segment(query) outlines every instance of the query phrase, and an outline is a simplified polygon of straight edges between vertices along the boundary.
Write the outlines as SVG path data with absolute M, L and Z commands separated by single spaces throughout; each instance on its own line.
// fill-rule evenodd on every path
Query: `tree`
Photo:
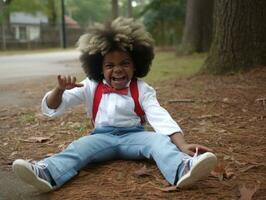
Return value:
M 119 12 L 118 1 L 119 0 L 112 0 L 112 19 L 114 19 L 118 17 L 119 15 L 118 10 Z
M 208 56 L 203 67 L 203 71 L 206 71 L 214 73 L 227 73 L 247 69 L 256 65 L 266 65 L 266 22 L 266 0 L 260 0 L 253 1 L 247 0 L 216 0 L 215 5 L 214 17 L 215 23 L 214 36 L 209 55 Z
M 143 10 L 140 14 L 144 19 L 144 23 L 149 31 L 153 36 L 155 40 L 157 45 L 164 46 L 174 46 L 178 39 L 178 32 L 181 36 L 182 28 L 182 23 L 184 18 L 185 12 L 185 0 L 154 0 L 147 4 Z
M 23 6 L 28 4 L 28 1 L 26 0 L 8 0 L 4 1 L 0 0 L 0 18 L 1 28 L 2 42 L 1 40 L 3 50 L 6 50 L 7 46 L 6 45 L 6 23 L 7 25 L 9 21 L 9 17 L 11 12 L 20 11 L 24 11 L 34 13 L 39 4 L 38 4 L 37 0 L 33 0 L 30 5 L 26 6 Z
M 211 43 L 212 38 L 213 16 L 213 7 L 214 1 L 212 0 L 187 0 L 186 9 L 186 15 L 185 26 L 184 28 L 182 41 L 181 48 L 184 53 L 203 52 L 205 52 L 209 50 Z
M 66 7 L 66 13 L 82 25 L 87 26 L 87 25 L 96 21 L 98 22 L 102 22 L 104 21 L 111 16 L 111 4 L 107 3 L 106 4 L 106 0 L 67 0 L 65 1 Z
M 47 4 L 47 8 L 46 12 L 48 16 L 49 22 L 51 25 L 55 26 L 57 22 L 57 11 L 56 7 L 55 0 L 48 0 Z
M 50 0 L 41 0 L 43 1 L 37 0 L 31 0 L 29 4 L 29 1 L 27 0 L 7 0 L 6 3 L 5 9 L 3 13 L 4 17 L 7 19 L 8 19 L 11 12 L 24 12 L 34 14 L 37 12 L 43 12 L 48 18 L 50 24 L 52 25 L 56 25 L 58 13 L 62 12 L 61 11 L 60 5 L 60 1 Z M 1 3 L 2 0 L 0 0 Z M 1 17 L 0 20 L 1 22 Z
M 130 17 L 132 17 L 133 16 L 132 11 L 132 0 L 127 0 L 127 15 L 125 16 Z

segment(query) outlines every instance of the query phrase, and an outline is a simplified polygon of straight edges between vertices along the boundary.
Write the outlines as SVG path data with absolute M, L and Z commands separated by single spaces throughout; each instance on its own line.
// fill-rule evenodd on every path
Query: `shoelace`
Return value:
M 39 177 L 45 180 L 50 181 L 50 180 L 46 174 L 45 173 L 45 169 L 47 168 L 47 164 L 43 163 L 39 163 L 35 161 L 31 161 L 30 164 L 31 162 L 31 166 L 35 174 Z
M 187 174 L 190 169 L 195 161 L 197 160 L 198 154 L 198 148 L 196 148 L 196 151 L 193 157 L 191 158 L 185 158 L 183 159 L 184 163 L 184 173 L 185 171 L 184 175 Z

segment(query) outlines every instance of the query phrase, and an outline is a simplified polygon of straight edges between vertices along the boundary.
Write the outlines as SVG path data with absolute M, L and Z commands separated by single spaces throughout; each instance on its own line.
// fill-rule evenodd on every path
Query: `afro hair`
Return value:
M 120 17 L 105 24 L 96 23 L 88 28 L 88 32 L 80 37 L 77 44 L 78 48 L 81 52 L 80 60 L 84 71 L 88 77 L 96 81 L 99 81 L 103 79 L 102 68 L 102 64 L 104 55 L 109 52 L 115 50 L 120 50 L 127 51 L 132 58 L 134 64 L 135 70 L 134 77 L 139 78 L 143 77 L 147 75 L 150 69 L 151 64 L 154 57 L 154 44 L 153 40 L 151 36 L 146 30 L 143 24 L 131 18 L 126 18 Z

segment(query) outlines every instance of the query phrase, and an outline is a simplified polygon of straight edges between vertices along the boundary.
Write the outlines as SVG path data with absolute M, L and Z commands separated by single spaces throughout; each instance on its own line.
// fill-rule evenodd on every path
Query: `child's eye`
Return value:
M 106 63 L 105 68 L 109 69 L 113 68 L 113 65 L 109 64 L 107 64 Z
M 120 64 L 125 67 L 126 67 L 130 65 L 130 62 L 129 61 L 125 61 Z

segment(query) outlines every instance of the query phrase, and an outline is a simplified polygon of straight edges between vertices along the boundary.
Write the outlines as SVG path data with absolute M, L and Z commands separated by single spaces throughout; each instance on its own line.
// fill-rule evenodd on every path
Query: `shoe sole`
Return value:
M 186 188 L 192 186 L 195 182 L 208 176 L 210 173 L 214 168 L 217 163 L 217 159 L 215 155 L 213 153 L 207 152 L 199 159 L 196 165 L 192 166 L 191 170 L 180 179 L 176 185 L 177 187 L 182 188 Z
M 30 165 L 27 161 L 20 159 L 17 160 L 13 162 L 12 168 L 15 174 L 23 181 L 33 186 L 42 192 L 48 192 L 52 190 L 52 186 L 46 181 L 42 179 L 35 175 L 35 174 L 31 168 L 31 163 Z

